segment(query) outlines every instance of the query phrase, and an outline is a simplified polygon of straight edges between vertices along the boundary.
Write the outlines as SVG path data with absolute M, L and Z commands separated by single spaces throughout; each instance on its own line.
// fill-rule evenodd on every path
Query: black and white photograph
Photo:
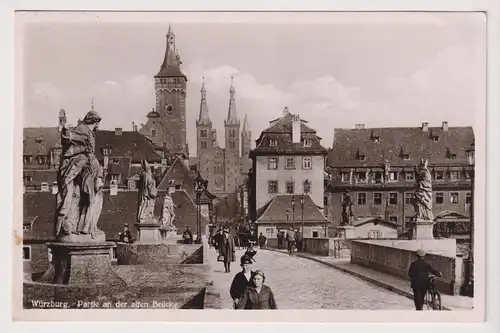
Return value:
M 207 13 L 196 20 L 196 13 L 136 13 L 83 13 L 17 12 L 16 17 L 16 74 L 20 89 L 16 101 L 20 134 L 14 153 L 23 155 L 16 174 L 23 192 L 14 227 L 19 238 L 13 260 L 21 266 L 19 306 L 27 316 L 31 311 L 78 310 L 206 310 L 227 310 L 223 316 L 238 316 L 240 310 L 277 310 L 403 310 L 412 314 L 461 312 L 463 317 L 485 308 L 477 303 L 484 298 L 484 204 L 474 205 L 484 193 L 484 179 L 476 177 L 476 165 L 484 174 L 485 160 L 477 158 L 476 149 L 484 159 L 486 99 L 487 15 L 479 12 L 361 12 L 299 13 L 286 21 L 283 15 L 219 13 L 217 20 Z M 258 15 L 262 20 L 238 19 Z

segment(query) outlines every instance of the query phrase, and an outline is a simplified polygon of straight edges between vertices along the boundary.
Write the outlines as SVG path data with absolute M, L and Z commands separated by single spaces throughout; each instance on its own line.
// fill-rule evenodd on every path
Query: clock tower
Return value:
M 147 114 L 147 123 L 141 128 L 140 132 L 151 140 L 156 146 L 168 149 L 169 153 L 189 156 L 186 134 L 186 87 L 187 77 L 182 73 L 180 57 L 175 46 L 175 36 L 170 26 L 166 38 L 166 50 L 164 60 L 158 73 L 154 76 L 155 84 L 156 108 Z

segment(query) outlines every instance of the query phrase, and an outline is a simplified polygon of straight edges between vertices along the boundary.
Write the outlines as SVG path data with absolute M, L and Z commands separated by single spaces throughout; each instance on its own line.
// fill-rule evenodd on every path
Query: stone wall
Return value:
M 405 279 L 409 279 L 408 272 L 411 262 L 417 259 L 414 250 L 392 247 L 390 240 L 386 241 L 386 245 L 381 241 L 366 241 L 352 240 L 351 263 L 361 265 Z M 464 278 L 462 268 L 463 265 L 461 257 L 455 257 L 445 256 L 441 254 L 428 253 L 425 258 L 433 267 L 444 275 L 436 281 L 436 286 L 441 292 L 452 295 L 459 294 Z
M 303 248 L 303 252 L 323 256 L 349 257 L 351 245 L 351 240 L 344 239 L 338 238 L 304 238 Z M 272 239 L 267 239 L 267 246 L 271 248 L 278 248 L 278 242 L 276 238 Z M 283 249 L 287 249 L 287 242 L 285 239 L 283 242 Z
M 204 264 L 203 245 L 191 244 L 167 244 L 163 243 L 155 244 L 147 244 L 135 243 L 131 244 L 121 243 L 117 243 L 117 247 L 116 252 L 118 265 L 131 265 L 154 264 Z

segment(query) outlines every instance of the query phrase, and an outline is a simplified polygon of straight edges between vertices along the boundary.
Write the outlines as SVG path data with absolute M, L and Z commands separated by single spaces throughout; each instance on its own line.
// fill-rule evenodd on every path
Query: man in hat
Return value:
M 440 272 L 434 269 L 424 258 L 426 254 L 423 249 L 416 250 L 417 259 L 411 263 L 408 274 L 411 280 L 411 288 L 413 289 L 414 299 L 415 306 L 417 311 L 423 310 L 424 299 L 428 289 L 429 285 L 429 274 L 435 275 L 439 277 L 443 275 Z
M 251 282 L 252 275 L 252 271 L 250 270 L 249 265 L 253 263 L 250 257 L 243 255 L 240 260 L 240 265 L 243 270 L 236 274 L 232 282 L 230 289 L 230 295 L 233 300 L 234 304 L 233 305 L 235 309 L 239 300 L 247 287 Z
M 220 239 L 220 243 L 219 254 L 223 256 L 224 260 L 225 272 L 228 273 L 230 272 L 230 263 L 235 261 L 235 244 L 233 236 L 229 233 L 229 229 L 226 227 L 224 227 L 222 236 Z
M 120 242 L 126 243 L 130 243 L 132 242 L 132 238 L 130 230 L 128 224 L 125 224 L 123 233 L 120 233 Z
M 184 244 L 193 244 L 193 235 L 191 231 L 190 226 L 188 225 L 183 233 L 182 237 L 183 239 Z
M 295 241 L 295 232 L 292 226 L 290 226 L 289 229 L 286 234 L 286 238 L 288 246 L 288 251 L 290 255 L 292 255 Z

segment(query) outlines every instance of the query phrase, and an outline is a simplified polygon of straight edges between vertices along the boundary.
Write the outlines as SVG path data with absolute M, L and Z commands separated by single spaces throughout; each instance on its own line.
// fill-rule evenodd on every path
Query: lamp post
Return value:
M 201 196 L 204 192 L 206 190 L 207 184 L 208 182 L 203 179 L 200 173 L 199 171 L 195 181 L 196 202 L 197 206 L 197 226 L 196 224 L 197 237 L 195 243 L 197 244 L 201 244 Z
M 468 284 L 471 289 L 470 290 L 473 296 L 474 274 L 474 198 L 475 176 L 475 142 L 473 141 L 470 147 L 466 150 L 466 154 L 468 163 L 471 167 L 471 201 L 469 209 L 470 218 L 469 237 L 470 237 L 469 244 L 470 242 L 469 259 L 468 257 L 469 265 Z
M 287 208 L 285 212 L 286 217 L 287 227 L 290 227 L 288 226 L 290 214 L 291 212 L 289 208 Z
M 292 199 L 291 203 L 292 207 L 292 222 L 293 228 L 295 231 L 295 220 L 294 216 L 295 212 L 295 197 L 296 196 L 292 195 Z
M 304 234 L 304 195 L 303 193 L 300 197 L 301 211 L 301 237 L 303 240 Z

